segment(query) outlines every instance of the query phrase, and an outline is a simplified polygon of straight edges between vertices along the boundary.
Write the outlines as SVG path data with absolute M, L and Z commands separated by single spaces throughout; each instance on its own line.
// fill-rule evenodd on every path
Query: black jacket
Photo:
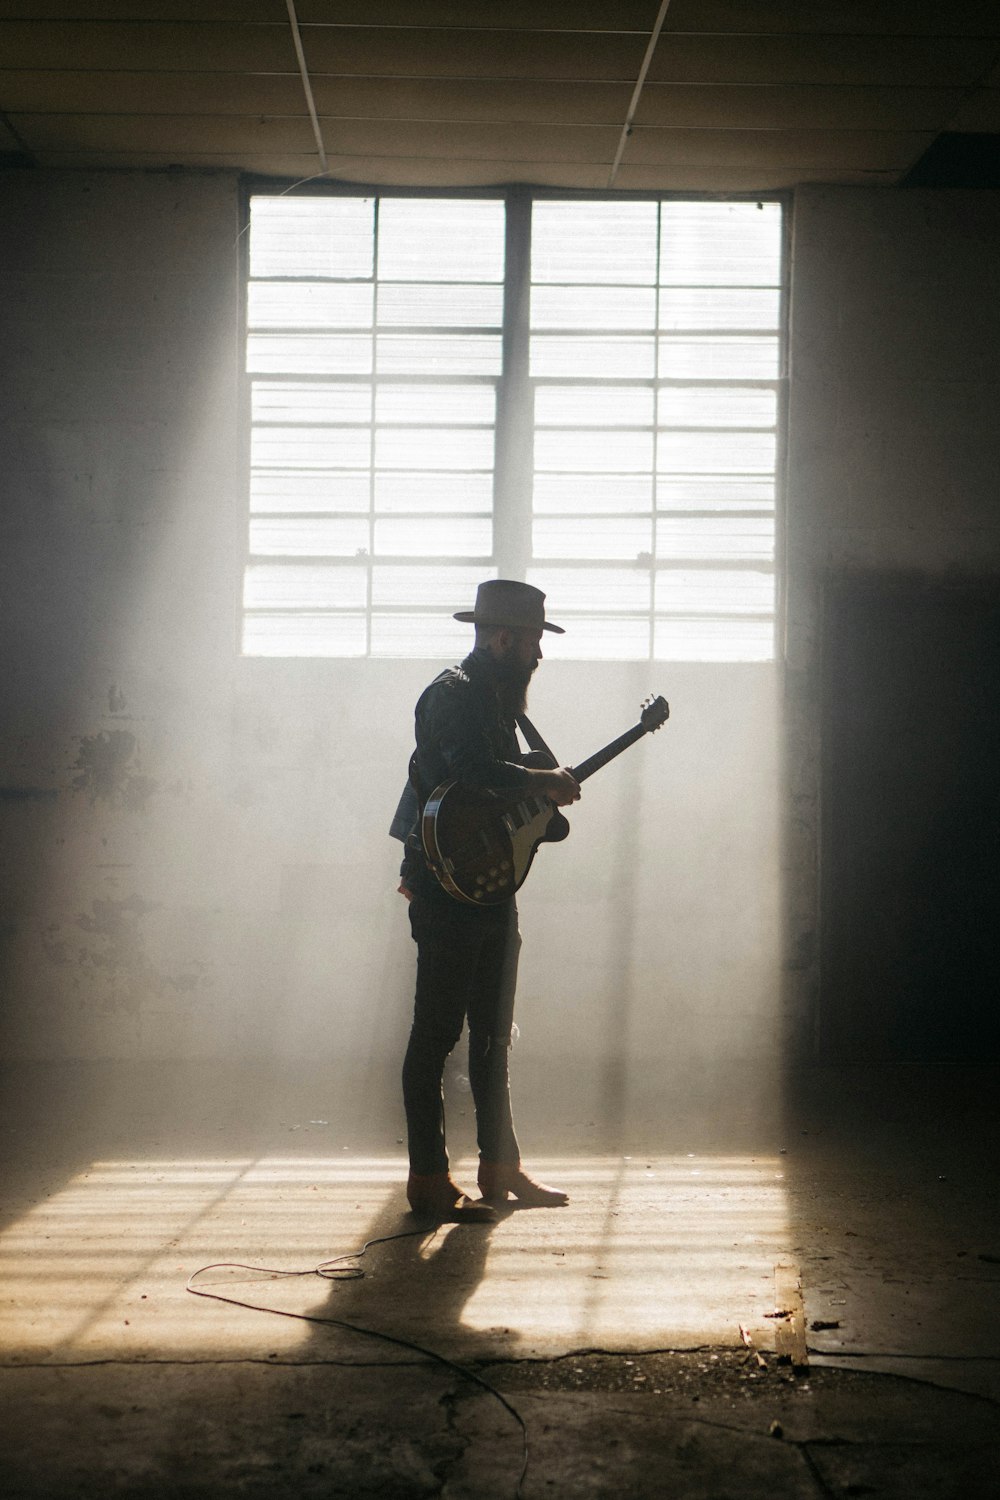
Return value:
M 493 659 L 486 650 L 475 650 L 458 666 L 443 671 L 422 693 L 415 710 L 416 749 L 414 771 L 421 802 L 444 780 L 455 779 L 472 788 L 516 788 L 527 784 L 530 778 L 522 765 L 513 719 L 506 719 L 499 700 L 499 684 Z
M 529 784 L 529 774 L 523 766 L 513 721 L 503 713 L 498 692 L 499 684 L 493 659 L 486 650 L 474 650 L 459 666 L 447 668 L 422 692 L 415 709 L 416 748 L 410 764 L 410 779 L 415 795 L 402 801 L 391 831 L 405 840 L 422 807 L 434 788 L 452 778 L 472 788 L 516 788 Z M 417 839 L 409 839 L 402 869 L 407 884 L 418 894 L 447 897 L 427 868 Z

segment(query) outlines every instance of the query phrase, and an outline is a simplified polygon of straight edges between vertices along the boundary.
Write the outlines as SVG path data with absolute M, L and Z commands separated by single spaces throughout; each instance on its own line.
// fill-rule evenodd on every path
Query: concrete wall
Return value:
M 820 861 L 820 684 L 824 592 L 847 575 L 866 574 L 875 588 L 915 579 L 931 587 L 973 580 L 995 583 L 1000 573 L 1000 423 L 1000 193 L 895 191 L 810 187 L 796 193 L 793 244 L 787 529 L 786 773 L 787 777 L 786 891 L 790 965 L 789 1012 L 811 1026 L 817 1012 Z M 934 683 L 926 682 L 927 708 L 933 713 Z
M 393 880 L 397 851 L 384 834 L 410 749 L 412 699 L 439 664 L 240 660 L 236 646 L 245 514 L 240 478 L 238 184 L 227 176 L 9 173 L 3 196 L 3 482 L 4 740 L 2 753 L 4 1046 L 9 1055 L 47 1057 L 313 1056 L 393 1071 L 408 1019 L 412 950 Z M 823 577 L 841 568 L 992 570 L 998 557 L 994 496 L 998 209 L 994 195 L 803 189 L 796 202 L 787 542 L 790 735 L 779 783 L 779 676 L 773 669 L 544 664 L 533 692 L 532 713 L 566 759 L 581 759 L 630 724 L 648 691 L 672 700 L 671 723 L 588 784 L 569 845 L 543 851 L 521 902 L 526 944 L 518 1009 L 526 1052 L 563 1058 L 568 1079 L 596 1053 L 609 1080 L 630 1070 L 652 1091 L 676 1071 L 712 1073 L 720 1056 L 759 1064 L 808 1041 L 816 994 L 817 734 L 815 672 Z M 777 866 L 786 863 L 785 916 Z
M 234 599 L 238 584 L 236 191 L 234 181 L 193 177 L 17 173 L 4 180 L 2 242 L 3 507 L 2 514 L 3 704 L 3 965 L 5 1036 L 13 1053 L 45 1057 L 123 1055 L 218 1047 L 233 1026 L 216 1002 L 220 956 L 227 949 L 215 912 L 229 876 L 229 806 L 217 793 L 229 776 L 227 743 L 218 728 L 231 718 Z

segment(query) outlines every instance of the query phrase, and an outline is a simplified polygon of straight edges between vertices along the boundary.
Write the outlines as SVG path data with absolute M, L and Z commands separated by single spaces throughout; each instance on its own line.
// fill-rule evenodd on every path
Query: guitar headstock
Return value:
M 666 700 L 661 696 L 657 696 L 655 699 L 651 697 L 643 702 L 640 720 L 644 731 L 650 733 L 655 732 L 665 723 L 669 716 L 669 706 Z

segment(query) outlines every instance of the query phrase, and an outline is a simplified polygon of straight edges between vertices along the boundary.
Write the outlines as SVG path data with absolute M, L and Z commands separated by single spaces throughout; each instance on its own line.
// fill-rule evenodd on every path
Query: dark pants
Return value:
M 448 1171 L 442 1082 L 445 1060 L 459 1040 L 466 1018 L 469 1026 L 469 1078 L 475 1107 L 480 1158 L 489 1162 L 517 1164 L 519 1153 L 512 1122 L 508 1078 L 508 1061 L 520 940 L 515 902 L 488 911 L 416 896 L 409 905 L 409 917 L 418 955 L 414 1018 L 402 1073 L 411 1172 L 423 1175 Z

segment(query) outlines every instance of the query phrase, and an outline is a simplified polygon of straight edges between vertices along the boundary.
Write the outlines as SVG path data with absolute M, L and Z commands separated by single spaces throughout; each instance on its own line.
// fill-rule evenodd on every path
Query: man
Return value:
M 428 867 L 417 836 L 409 835 L 400 888 L 410 901 L 409 916 L 418 954 L 414 1018 L 402 1073 L 410 1165 L 407 1194 L 413 1213 L 439 1221 L 463 1222 L 495 1219 L 493 1205 L 512 1196 L 525 1206 L 552 1206 L 567 1203 L 567 1194 L 534 1181 L 522 1169 L 511 1114 L 508 1066 L 519 942 L 515 899 L 484 907 L 467 904 L 444 890 Z M 528 683 L 542 656 L 542 631 L 564 632 L 544 617 L 544 594 L 530 585 L 506 580 L 490 580 L 479 586 L 474 610 L 456 613 L 455 619 L 476 624 L 475 647 L 460 666 L 443 671 L 419 698 L 415 712 L 416 746 L 409 777 L 420 810 L 436 786 L 453 779 L 470 788 L 541 792 L 561 807 L 579 799 L 580 787 L 568 769 L 534 769 L 521 764 L 514 720 L 524 712 Z M 442 1082 L 445 1060 L 459 1039 L 466 1018 L 469 1026 L 469 1076 L 475 1108 L 480 1159 L 478 1178 L 482 1201 L 470 1201 L 450 1177 L 446 1147 Z

